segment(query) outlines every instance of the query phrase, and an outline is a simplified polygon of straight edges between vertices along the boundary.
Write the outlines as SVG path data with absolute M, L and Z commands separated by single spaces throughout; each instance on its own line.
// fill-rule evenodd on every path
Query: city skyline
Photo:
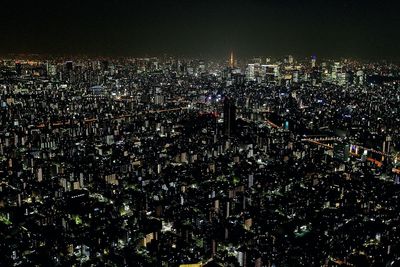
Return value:
M 262 63 L 262 59 L 255 58 L 247 64 L 236 64 L 236 54 L 229 54 L 224 61 L 184 60 L 179 58 L 91 59 L 87 57 L 65 60 L 47 58 L 31 60 L 0 59 L 0 231 L 1 266 L 124 266 L 213 267 L 330 266 L 346 264 L 358 267 L 400 266 L 399 200 L 400 190 L 400 156 L 399 111 L 400 65 L 383 63 L 365 64 L 349 60 L 325 61 L 313 57 L 301 62 L 289 55 L 281 60 Z

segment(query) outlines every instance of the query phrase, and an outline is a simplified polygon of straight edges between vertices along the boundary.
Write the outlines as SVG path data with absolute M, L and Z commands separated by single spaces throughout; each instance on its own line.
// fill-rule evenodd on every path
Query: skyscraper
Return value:
M 246 68 L 246 79 L 250 81 L 256 80 L 255 79 L 255 64 L 248 64 Z
M 314 54 L 311 58 L 311 67 L 314 68 L 316 67 L 316 61 L 317 59 L 315 55 Z
M 286 56 L 284 60 L 286 64 L 293 64 L 294 63 L 294 59 L 292 55 L 287 55 L 289 56 Z
M 236 107 L 234 103 L 229 97 L 225 96 L 224 100 L 223 119 L 224 129 L 223 127 L 224 135 L 225 135 L 229 137 L 234 131 L 236 126 Z
M 70 72 L 71 70 L 72 72 L 73 66 L 73 62 L 72 61 L 68 61 L 65 63 L 66 71 Z
M 18 76 L 19 74 L 19 77 L 22 73 L 22 64 L 20 62 L 16 62 L 15 65 L 15 69 Z
M 339 160 L 345 162 L 349 161 L 350 157 L 350 146 L 349 144 L 339 143 L 335 143 L 333 147 L 333 156 L 334 158 Z

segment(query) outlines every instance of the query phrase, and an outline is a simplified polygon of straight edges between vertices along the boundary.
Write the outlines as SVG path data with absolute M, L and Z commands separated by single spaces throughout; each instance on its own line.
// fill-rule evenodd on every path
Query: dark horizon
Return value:
M 347 1 L 343 0 L 331 1 L 303 1 L 285 0 L 281 1 L 239 0 L 222 0 L 215 3 L 209 0 L 199 1 L 170 0 L 164 1 L 154 0 L 148 1 L 140 0 L 133 3 L 123 0 L 82 2 L 75 0 L 67 1 L 63 0 L 58 2 L 43 1 L 39 3 L 30 1 L 8 2 L 3 4 L 4 13 L 0 19 L 0 33 L 3 37 L 0 46 L 0 54 L 5 55 L 11 54 L 72 55 L 105 56 L 160 56 L 164 54 L 188 57 L 223 58 L 233 50 L 241 59 L 255 56 L 278 57 L 289 54 L 302 58 L 315 55 L 321 58 L 334 58 L 347 57 L 366 60 L 387 60 L 398 61 L 400 57 L 398 50 L 400 38 L 396 33 L 400 25 L 400 20 L 396 13 L 400 4 L 394 1 Z

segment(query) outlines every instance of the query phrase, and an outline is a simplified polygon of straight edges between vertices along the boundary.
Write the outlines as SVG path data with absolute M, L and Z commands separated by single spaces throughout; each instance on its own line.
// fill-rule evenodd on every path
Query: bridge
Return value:
M 400 159 L 398 155 L 394 156 L 374 149 L 367 148 L 363 146 L 351 144 L 350 147 L 350 151 L 349 151 L 352 156 L 360 157 L 361 156 L 358 152 L 360 149 L 372 153 L 378 154 L 382 156 L 382 161 L 377 160 L 371 157 L 367 157 L 366 160 L 375 164 L 376 166 L 381 167 L 383 164 L 384 157 L 393 158 L 393 160 L 398 161 L 400 160 Z M 333 149 L 333 145 L 324 143 L 321 141 L 342 141 L 342 138 L 338 137 L 322 137 L 318 138 L 304 138 L 300 140 L 303 142 L 307 142 L 323 147 L 327 149 Z M 400 174 L 400 168 L 393 168 L 392 171 L 393 173 Z
M 131 117 L 138 115 L 147 114 L 159 113 L 172 112 L 176 112 L 184 110 L 189 109 L 189 107 L 180 107 L 178 108 L 165 109 L 155 110 L 149 110 L 140 112 L 133 114 L 128 114 L 117 116 L 110 119 L 112 120 L 116 120 L 123 119 Z M 86 123 L 91 123 L 99 121 L 99 119 L 95 118 L 86 118 L 88 119 L 80 120 L 71 120 L 71 119 L 64 121 L 59 121 L 51 123 L 51 126 L 61 127 L 64 126 L 77 125 L 81 122 Z M 37 125 L 34 127 L 39 129 L 46 127 L 46 123 L 41 123 Z
M 382 156 L 382 161 L 377 160 L 371 157 L 367 157 L 366 160 L 374 164 L 379 167 L 383 166 L 384 157 L 392 158 L 393 161 L 398 162 L 400 161 L 400 155 L 393 155 L 380 151 L 362 146 L 358 145 L 351 144 L 350 147 L 350 151 L 349 151 L 352 156 L 358 157 L 362 156 L 357 152 L 361 150 L 367 151 L 371 153 L 377 154 Z M 307 142 L 326 148 L 324 149 L 332 150 L 334 145 L 324 143 L 322 142 L 335 141 L 343 141 L 343 138 L 339 137 L 329 137 L 318 135 L 312 135 L 310 136 L 303 136 L 306 137 L 300 140 L 303 142 Z M 274 123 L 268 119 L 263 122 L 269 126 L 276 129 L 283 129 L 283 127 L 278 125 Z M 400 175 L 400 167 L 392 168 L 392 172 Z M 354 152 L 353 150 L 354 147 Z

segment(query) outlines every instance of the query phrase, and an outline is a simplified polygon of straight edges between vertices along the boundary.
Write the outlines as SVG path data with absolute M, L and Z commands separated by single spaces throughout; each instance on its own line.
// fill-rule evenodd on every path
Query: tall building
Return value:
M 46 67 L 47 75 L 50 76 L 55 76 L 57 74 L 57 70 L 55 65 L 48 62 L 46 63 Z
M 246 79 L 251 81 L 255 80 L 255 64 L 248 64 L 246 70 Z
M 339 143 L 335 143 L 333 147 L 333 157 L 338 160 L 345 162 L 349 161 L 350 157 L 350 145 L 348 144 Z
M 363 85 L 365 80 L 365 76 L 363 70 L 358 70 L 356 73 L 356 83 L 361 84 L 359 85 Z
M 229 97 L 225 96 L 224 100 L 223 117 L 223 124 L 224 128 L 223 129 L 224 133 L 226 136 L 230 136 L 234 131 L 236 126 L 236 107 L 234 102 Z
M 15 69 L 18 76 L 19 74 L 19 77 L 22 73 L 22 64 L 20 62 L 16 62 L 15 65 Z
M 262 58 L 253 58 L 251 61 L 251 63 L 258 64 L 260 64 L 261 66 L 262 62 Z
M 71 70 L 72 72 L 73 66 L 73 62 L 72 61 L 68 61 L 65 63 L 66 71 L 70 72 Z
M 284 62 L 287 64 L 293 64 L 294 63 L 294 59 L 292 55 L 289 55 L 285 57 Z
M 331 74 L 332 80 L 335 82 L 337 82 L 338 78 L 339 75 L 337 74 L 342 73 L 342 68 L 343 68 L 340 62 L 334 62 L 333 66 L 332 64 Z
M 384 142 L 383 143 L 383 153 L 385 153 L 390 154 L 391 150 L 391 143 L 392 139 L 390 135 L 387 135 Z
M 206 70 L 206 65 L 204 60 L 200 60 L 198 63 L 198 67 L 197 69 L 200 74 L 205 72 Z
M 311 58 L 311 67 L 314 68 L 316 67 L 316 61 L 317 59 L 315 55 L 314 54 Z

